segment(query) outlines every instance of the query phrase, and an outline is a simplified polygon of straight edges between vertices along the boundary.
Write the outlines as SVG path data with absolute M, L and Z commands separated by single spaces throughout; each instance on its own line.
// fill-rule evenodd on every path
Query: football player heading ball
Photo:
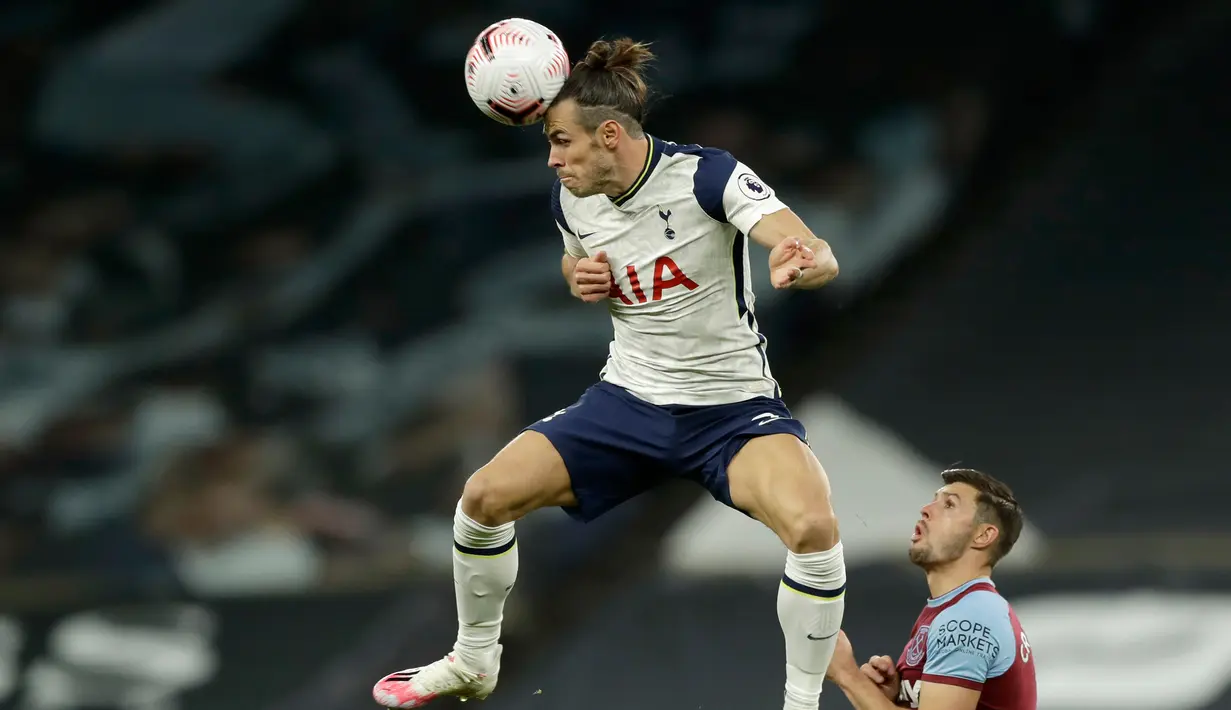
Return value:
M 554 63 L 564 53 L 554 32 L 510 19 L 486 29 L 467 58 L 467 81 L 479 107 L 502 122 L 525 125 L 542 112 L 550 166 L 557 174 L 548 202 L 563 243 L 562 272 L 572 294 L 582 301 L 607 305 L 615 333 L 601 378 L 573 404 L 532 424 L 467 480 L 455 513 L 453 559 L 459 630 L 452 652 L 436 662 L 388 675 L 373 688 L 376 700 L 387 707 L 418 708 L 438 697 L 485 698 L 495 689 L 500 665 L 502 612 L 519 570 L 515 521 L 536 509 L 558 505 L 579 521 L 590 521 L 668 478 L 683 477 L 706 487 L 717 500 L 765 524 L 781 538 L 787 553 L 776 606 L 786 645 L 784 710 L 816 710 L 843 616 L 846 572 L 826 473 L 807 444 L 807 434 L 782 401 L 755 318 L 748 242 L 768 248 L 772 286 L 779 288 L 821 288 L 839 273 L 833 253 L 751 168 L 723 150 L 664 141 L 645 132 L 646 85 L 641 69 L 653 57 L 647 47 L 628 38 L 595 42 L 570 72 Z M 490 72 L 513 55 L 515 70 L 499 75 Z

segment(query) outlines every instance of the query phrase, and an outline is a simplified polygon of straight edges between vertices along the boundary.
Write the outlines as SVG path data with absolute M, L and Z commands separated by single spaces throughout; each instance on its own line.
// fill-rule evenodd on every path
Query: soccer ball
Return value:
M 526 19 L 510 18 L 492 24 L 477 36 L 466 57 L 465 76 L 468 93 L 478 108 L 487 116 L 506 125 L 525 126 L 540 121 L 551 103 L 559 93 L 570 72 L 568 55 L 558 36 L 547 27 Z

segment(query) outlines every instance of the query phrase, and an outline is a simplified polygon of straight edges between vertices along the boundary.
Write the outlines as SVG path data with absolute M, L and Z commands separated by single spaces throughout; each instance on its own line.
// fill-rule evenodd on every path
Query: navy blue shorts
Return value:
M 704 485 L 715 499 L 733 508 L 727 477 L 727 465 L 750 438 L 787 432 L 807 443 L 806 430 L 780 399 L 760 397 L 736 403 L 710 406 L 653 405 L 610 383 L 602 382 L 589 387 L 576 403 L 525 428 L 545 435 L 561 456 L 569 473 L 578 507 L 564 509 L 574 518 L 588 522 L 669 478 L 682 477 Z

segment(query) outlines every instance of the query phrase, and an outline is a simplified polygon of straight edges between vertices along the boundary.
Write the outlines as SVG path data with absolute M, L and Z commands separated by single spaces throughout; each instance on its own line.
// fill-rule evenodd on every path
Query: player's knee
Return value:
M 799 554 L 804 554 L 829 550 L 839 541 L 838 526 L 836 517 L 831 509 L 811 511 L 797 516 L 785 523 L 778 533 L 784 544 L 790 551 Z
M 519 516 L 507 495 L 502 491 L 500 486 L 489 473 L 485 467 L 473 474 L 464 486 L 461 502 L 462 512 L 477 523 L 487 526 L 497 526 L 516 520 Z

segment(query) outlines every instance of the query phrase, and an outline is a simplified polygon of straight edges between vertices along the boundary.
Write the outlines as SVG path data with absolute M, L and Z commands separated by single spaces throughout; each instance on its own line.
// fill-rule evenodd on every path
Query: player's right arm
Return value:
M 825 677 L 841 689 L 852 706 L 857 710 L 896 710 L 899 706 L 894 697 L 888 694 L 868 675 L 857 665 L 851 643 L 845 632 L 839 632 L 838 640 Z
M 612 281 L 611 269 L 604 252 L 599 252 L 592 258 L 588 257 L 579 239 L 570 227 L 561 203 L 561 184 L 558 179 L 552 187 L 551 200 L 551 208 L 554 219 L 562 237 L 565 251 L 561 263 L 562 274 L 569 285 L 571 294 L 582 301 L 592 303 L 605 300 L 610 292 Z
M 573 296 L 585 302 L 592 303 L 607 299 L 611 290 L 612 278 L 610 267 L 605 252 L 598 252 L 594 258 L 576 257 L 566 252 L 562 259 L 562 271 Z
M 561 262 L 562 273 L 566 282 L 570 285 L 570 290 L 572 290 L 573 282 L 573 275 L 580 259 L 566 252 L 562 257 L 562 264 Z
M 860 667 L 860 672 L 875 684 L 888 699 L 896 701 L 900 691 L 900 676 L 892 657 L 881 655 L 872 657 Z

